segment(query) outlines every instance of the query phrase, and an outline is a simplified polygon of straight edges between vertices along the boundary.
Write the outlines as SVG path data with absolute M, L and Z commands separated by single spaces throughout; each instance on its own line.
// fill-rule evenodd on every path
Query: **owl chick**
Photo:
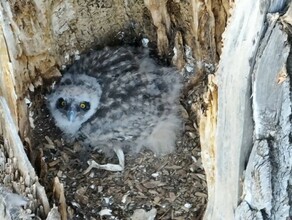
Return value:
M 119 164 L 108 164 L 102 165 L 90 160 L 88 172 L 92 167 L 114 171 L 120 171 L 124 169 L 124 151 L 127 149 L 134 153 L 139 152 L 143 147 L 151 150 L 157 155 L 164 155 L 174 151 L 176 138 L 179 133 L 182 123 L 179 113 L 179 97 L 182 86 L 180 75 L 172 68 L 160 67 L 153 59 L 149 58 L 148 53 L 141 49 L 129 47 L 121 47 L 119 48 L 108 48 L 98 51 L 94 51 L 82 56 L 64 74 L 59 83 L 47 97 L 48 107 L 57 125 L 62 131 L 66 140 L 79 140 L 84 145 L 94 149 L 101 149 L 106 153 L 115 152 L 119 160 Z

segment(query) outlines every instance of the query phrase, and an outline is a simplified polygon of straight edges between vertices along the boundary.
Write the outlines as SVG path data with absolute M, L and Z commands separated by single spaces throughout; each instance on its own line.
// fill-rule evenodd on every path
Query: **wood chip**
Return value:
M 176 197 L 175 193 L 171 192 L 169 192 L 169 198 L 166 199 L 170 202 L 174 202 L 177 197 Z
M 61 160 L 57 159 L 56 160 L 49 162 L 48 165 L 49 167 L 53 167 L 57 165 L 60 161 Z
M 144 184 L 142 185 L 148 189 L 152 189 L 158 187 L 164 186 L 167 184 L 159 181 L 151 181 L 149 182 L 142 183 Z
M 206 198 L 209 196 L 205 193 L 199 192 L 196 192 L 195 195 L 201 197 Z
M 182 167 L 181 166 L 173 165 L 171 166 L 165 166 L 165 169 L 170 169 L 175 170 L 182 169 Z
M 82 188 L 77 189 L 74 197 L 76 200 L 78 202 L 82 204 L 88 204 L 88 200 L 89 200 L 88 196 L 86 196 L 86 194 L 87 188 L 85 187 L 80 187 Z
M 55 199 L 55 200 L 59 202 L 59 209 L 62 219 L 67 219 L 67 210 L 66 212 L 67 207 L 64 192 L 64 188 L 63 184 L 61 184 L 57 176 L 56 178 L 55 176 L 54 181 L 53 192 Z

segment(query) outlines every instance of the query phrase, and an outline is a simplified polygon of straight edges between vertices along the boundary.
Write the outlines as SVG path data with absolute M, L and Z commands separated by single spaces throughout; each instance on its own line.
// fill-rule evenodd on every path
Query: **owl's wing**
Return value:
M 126 72 L 118 77 L 110 83 L 103 86 L 99 109 L 96 112 L 83 127 L 82 132 L 94 136 L 99 137 L 99 141 L 104 140 L 104 141 L 112 139 L 126 141 L 124 140 L 136 139 L 143 134 L 147 135 L 163 116 L 170 114 L 177 105 L 175 104 L 178 100 L 178 91 L 174 92 L 174 87 L 171 81 L 171 78 L 177 79 L 179 77 L 169 76 L 176 73 L 172 71 L 171 73 L 166 72 L 158 68 L 155 72 Z M 175 94 L 175 96 L 171 96 L 171 92 Z
M 78 73 L 78 74 L 82 73 L 98 78 L 102 78 L 102 83 L 106 83 L 107 80 L 111 81 L 113 77 L 117 77 L 120 74 L 128 71 L 132 71 L 139 68 L 139 60 L 148 55 L 141 50 L 143 49 L 128 47 L 120 47 L 116 48 L 106 48 L 102 50 L 92 51 L 88 53 L 80 56 L 78 63 L 82 65 L 73 65 L 69 68 L 68 72 L 73 73 Z

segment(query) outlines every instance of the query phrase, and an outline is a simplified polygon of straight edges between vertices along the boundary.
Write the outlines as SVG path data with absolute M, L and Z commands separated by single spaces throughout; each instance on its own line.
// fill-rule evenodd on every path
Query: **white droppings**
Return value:
M 156 216 L 157 212 L 158 211 L 154 208 L 153 208 L 149 211 L 148 212 L 142 209 L 136 209 L 130 219 L 135 220 L 142 220 L 140 219 L 147 220 L 154 220 Z
M 31 128 L 34 129 L 35 127 L 33 116 L 35 114 L 31 111 L 29 111 L 29 123 Z
M 92 172 L 88 175 L 92 178 L 95 176 L 94 172 Z
M 158 171 L 157 173 L 155 173 L 151 174 L 152 177 L 157 178 L 159 175 Z
M 79 60 L 80 58 L 80 53 L 77 49 L 74 53 L 74 60 Z
M 102 209 L 99 213 L 99 214 L 101 217 L 104 216 L 111 216 L 112 214 L 112 210 L 110 209 L 104 208 L 106 209 Z
M 143 37 L 142 42 L 143 47 L 148 48 L 149 39 L 148 38 L 144 38 Z
M 31 103 L 30 99 L 26 97 L 27 98 L 24 98 L 25 103 L 30 106 L 31 104 Z
M 112 197 L 103 197 L 103 200 L 105 203 L 110 205 L 113 204 L 113 200 Z
M 65 62 L 69 61 L 70 57 L 71 56 L 67 53 L 65 53 L 64 59 L 65 57 Z
M 29 85 L 29 90 L 32 92 L 34 92 L 34 86 L 31 82 Z
M 189 203 L 185 203 L 184 206 L 185 208 L 189 209 L 193 206 Z
M 195 59 L 193 57 L 192 52 L 192 48 L 187 45 L 185 47 L 185 51 L 186 61 L 185 70 L 189 73 L 193 73 L 195 68 Z
M 128 191 L 122 198 L 121 202 L 124 203 L 126 203 L 127 199 L 127 197 L 128 197 L 130 193 Z
M 193 156 L 191 156 L 192 159 L 194 163 L 197 163 L 197 159 Z

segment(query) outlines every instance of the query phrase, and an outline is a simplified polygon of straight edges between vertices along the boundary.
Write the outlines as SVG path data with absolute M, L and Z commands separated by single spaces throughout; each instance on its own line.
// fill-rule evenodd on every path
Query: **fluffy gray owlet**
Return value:
M 157 155 L 163 155 L 174 151 L 176 138 L 179 133 L 182 123 L 178 111 L 180 91 L 182 87 L 180 75 L 172 68 L 161 67 L 141 49 L 126 47 L 106 48 L 99 51 L 95 51 L 83 56 L 71 66 L 61 79 L 59 83 L 48 97 L 48 107 L 58 127 L 63 131 L 65 138 L 80 140 L 83 145 L 96 149 L 101 149 L 105 152 L 114 151 L 119 159 L 119 165 L 112 164 L 100 165 L 93 161 L 89 162 L 89 166 L 108 170 L 119 171 L 124 169 L 124 148 L 129 149 L 133 152 L 138 152 L 144 147 L 150 149 Z

